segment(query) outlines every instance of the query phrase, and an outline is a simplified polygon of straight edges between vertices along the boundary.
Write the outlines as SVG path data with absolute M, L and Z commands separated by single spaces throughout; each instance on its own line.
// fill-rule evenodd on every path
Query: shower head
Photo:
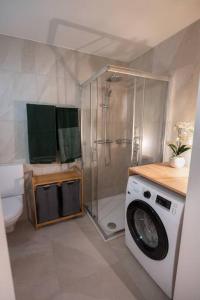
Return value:
M 120 82 L 122 79 L 122 77 L 116 74 L 112 74 L 106 81 L 112 83 L 116 82 Z

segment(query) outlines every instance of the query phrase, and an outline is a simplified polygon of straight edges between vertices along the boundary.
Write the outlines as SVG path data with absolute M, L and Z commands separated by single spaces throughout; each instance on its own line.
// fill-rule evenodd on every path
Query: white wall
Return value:
M 163 42 L 135 60 L 129 65 L 132 67 L 151 72 L 157 75 L 169 75 L 171 79 L 170 82 L 170 102 L 168 124 L 168 129 L 166 138 L 167 142 L 174 141 L 176 133 L 174 126 L 177 121 L 195 121 L 196 103 L 198 84 L 198 79 L 200 68 L 200 20 L 193 24 Z
M 196 119 L 195 129 L 190 171 L 188 191 L 186 201 L 182 235 L 179 258 L 176 282 L 175 289 L 174 300 L 200 300 L 200 80 L 199 82 L 199 88 Z
M 89 78 L 95 72 L 106 64 L 119 64 L 119 62 L 96 56 L 84 54 L 79 52 L 21 39 L 0 35 L 0 129 L 0 163 L 6 163 L 18 160 L 23 160 L 28 161 L 28 148 L 27 131 L 26 108 L 26 103 L 39 103 L 59 105 L 69 105 L 80 106 L 79 83 Z
M 7 241 L 5 231 L 3 215 L 2 213 L 1 198 L 0 199 L 0 299 L 5 300 L 15 300 L 15 296 L 14 292 L 13 283 L 11 272 L 9 257 L 8 252 Z

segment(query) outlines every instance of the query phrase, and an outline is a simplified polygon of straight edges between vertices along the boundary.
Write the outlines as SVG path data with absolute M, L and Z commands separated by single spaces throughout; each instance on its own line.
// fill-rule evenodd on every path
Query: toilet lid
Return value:
M 17 217 L 21 215 L 23 207 L 22 196 L 12 196 L 14 197 L 10 197 L 4 198 L 2 200 L 2 206 L 4 218 L 4 220 L 6 223 L 11 221 L 11 220 L 16 218 Z

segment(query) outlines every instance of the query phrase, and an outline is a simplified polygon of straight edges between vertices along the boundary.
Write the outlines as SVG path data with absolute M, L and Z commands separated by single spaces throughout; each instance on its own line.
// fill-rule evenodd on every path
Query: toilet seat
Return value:
M 14 196 L 10 197 L 2 198 L 2 206 L 4 218 L 5 225 L 8 226 L 13 223 L 21 216 L 23 209 L 23 201 L 22 196 Z

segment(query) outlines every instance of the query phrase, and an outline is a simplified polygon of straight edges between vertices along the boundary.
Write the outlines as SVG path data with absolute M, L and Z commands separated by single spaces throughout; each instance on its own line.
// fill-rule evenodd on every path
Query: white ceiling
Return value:
M 200 18 L 200 0 L 16 0 L 12 1 L 4 0 L 0 0 L 0 33 L 8 35 L 41 42 L 47 43 L 101 56 L 103 56 L 128 62 L 135 58 Z

